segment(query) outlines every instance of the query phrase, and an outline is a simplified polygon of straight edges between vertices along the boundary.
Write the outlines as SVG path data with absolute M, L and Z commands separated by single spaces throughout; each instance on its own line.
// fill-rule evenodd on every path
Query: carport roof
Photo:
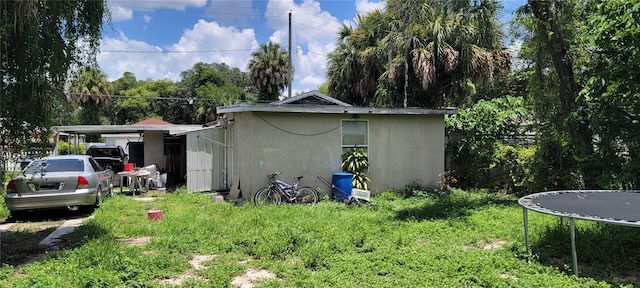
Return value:
M 77 134 L 109 134 L 132 133 L 138 133 L 146 131 L 156 131 L 167 132 L 172 135 L 175 134 L 194 130 L 201 129 L 203 125 L 74 125 L 70 126 L 57 126 L 53 128 L 58 132 Z

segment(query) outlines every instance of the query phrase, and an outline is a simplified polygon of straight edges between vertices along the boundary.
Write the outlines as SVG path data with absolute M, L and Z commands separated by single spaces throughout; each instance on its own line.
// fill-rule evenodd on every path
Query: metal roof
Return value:
M 78 134 L 110 134 L 133 133 L 138 133 L 146 131 L 156 131 L 167 132 L 172 135 L 183 132 L 201 129 L 203 125 L 73 125 L 71 126 L 55 126 L 54 129 L 59 132 Z
M 240 104 L 226 107 L 219 107 L 216 112 L 221 113 L 248 112 L 272 112 L 295 113 L 308 113 L 331 114 L 372 114 L 395 115 L 452 115 L 457 113 L 458 108 L 441 108 L 437 109 L 415 108 L 386 108 L 364 107 L 356 107 L 354 106 L 348 107 L 333 105 L 317 105 L 295 104 L 274 105 L 266 104 Z
M 253 104 L 241 104 L 217 108 L 217 112 L 221 114 L 225 113 L 242 112 L 271 112 L 294 113 L 342 114 L 372 114 L 395 115 L 452 115 L 457 113 L 458 109 L 449 107 L 433 109 L 421 108 L 387 108 L 365 107 L 356 107 L 316 91 L 311 91 L 299 95 L 276 102 L 267 104 L 263 103 Z
M 271 103 L 271 105 L 296 104 L 305 104 L 328 105 L 335 105 L 347 107 L 352 107 L 353 105 L 343 102 L 339 100 L 326 95 L 314 90 L 312 91 L 306 92 L 296 96 L 284 99 L 280 101 Z

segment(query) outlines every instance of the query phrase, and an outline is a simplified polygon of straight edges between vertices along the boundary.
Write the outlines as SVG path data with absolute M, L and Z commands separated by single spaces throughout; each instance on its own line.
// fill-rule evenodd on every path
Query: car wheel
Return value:
M 94 206 L 96 208 L 98 208 L 102 203 L 102 195 L 101 190 L 103 190 L 99 187 L 97 191 L 96 200 Z

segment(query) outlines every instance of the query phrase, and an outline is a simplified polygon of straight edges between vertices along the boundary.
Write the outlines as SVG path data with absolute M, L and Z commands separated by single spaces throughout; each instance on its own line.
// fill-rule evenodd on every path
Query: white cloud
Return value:
M 184 11 L 188 7 L 204 7 L 208 0 L 157 0 L 151 1 L 129 0 L 107 0 L 108 9 L 111 11 L 113 21 L 131 20 L 133 15 L 133 10 L 149 11 L 164 9 Z
M 133 15 L 133 11 L 132 9 L 119 6 L 109 6 L 109 8 L 111 15 L 113 21 L 119 21 L 132 19 Z
M 359 14 L 366 14 L 375 10 L 382 10 L 386 7 L 386 2 L 378 1 L 360 0 L 356 0 L 355 7 L 356 5 L 356 13 Z
M 206 10 L 205 13 L 209 20 L 214 21 L 223 26 L 243 26 L 249 24 L 249 22 L 257 17 L 257 13 L 253 6 L 253 1 L 249 0 L 238 0 L 234 1 L 222 0 L 212 0 L 209 6 Z
M 231 67 L 237 67 L 246 72 L 252 49 L 259 48 L 255 29 L 239 29 L 229 25 L 222 25 L 226 20 L 219 17 L 241 14 L 243 18 L 251 20 L 264 18 L 264 26 L 272 31 L 269 40 L 278 43 L 285 49 L 288 45 L 288 12 L 292 11 L 293 45 L 296 49 L 293 56 L 295 71 L 293 88 L 297 91 L 313 90 L 326 81 L 327 55 L 334 50 L 336 36 L 342 24 L 351 19 L 338 19 L 323 8 L 318 0 L 305 0 L 299 3 L 292 0 L 269 0 L 263 15 L 257 15 L 249 0 L 224 1 L 213 0 L 207 8 L 202 10 L 206 16 L 214 17 L 215 22 L 199 20 L 191 27 L 184 30 L 177 43 L 161 47 L 133 39 L 129 39 L 123 34 L 115 38 L 103 38 L 101 51 L 160 51 L 164 53 L 125 53 L 103 52 L 98 57 L 98 61 L 110 80 L 115 80 L 127 71 L 134 73 L 138 79 L 157 79 L 168 78 L 174 81 L 180 80 L 180 73 L 191 68 L 196 62 L 215 63 L 225 63 Z M 201 7 L 207 2 L 197 0 L 172 2 L 166 1 L 115 1 L 116 8 L 129 13 L 122 13 L 122 20 L 127 14 L 130 19 L 133 11 L 151 11 L 155 9 L 183 9 L 188 6 Z M 382 4 L 368 0 L 357 0 L 355 4 L 350 3 L 345 5 L 348 10 L 356 8 L 358 12 L 368 11 Z M 214 10 L 223 6 L 233 10 Z M 175 53 L 171 51 L 186 51 L 183 53 Z
M 342 24 L 339 20 L 328 12 L 323 10 L 319 2 L 312 0 L 306 0 L 299 4 L 292 1 L 272 0 L 267 3 L 265 14 L 267 26 L 276 30 L 268 40 L 278 43 L 283 47 L 288 47 L 288 12 L 292 12 L 292 42 L 296 49 L 293 61 L 295 69 L 294 82 L 294 87 L 304 90 L 315 89 L 326 81 L 326 67 L 327 61 L 326 56 L 335 49 L 335 42 L 336 36 Z
M 200 20 L 192 28 L 184 32 L 178 43 L 172 45 L 165 50 L 153 45 L 140 41 L 128 39 L 123 33 L 117 38 L 103 38 L 101 45 L 101 51 L 105 51 L 98 55 L 98 62 L 110 81 L 120 78 L 124 72 L 133 72 L 138 79 L 161 79 L 166 78 L 176 81 L 180 80 L 180 73 L 191 68 L 196 62 L 215 63 L 225 63 L 231 67 L 237 67 L 245 71 L 250 58 L 251 50 L 258 47 L 254 31 L 250 29 L 237 30 L 231 27 L 222 27 L 217 24 Z M 126 53 L 108 52 L 110 51 L 130 51 Z M 131 51 L 149 51 L 146 53 L 137 53 Z M 185 51 L 179 54 L 175 51 Z

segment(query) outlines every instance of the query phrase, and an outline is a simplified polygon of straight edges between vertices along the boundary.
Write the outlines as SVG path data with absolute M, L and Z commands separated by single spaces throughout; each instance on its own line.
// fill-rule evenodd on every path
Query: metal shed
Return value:
M 187 177 L 186 182 L 188 191 L 196 192 L 207 191 L 222 191 L 230 189 L 232 176 L 231 174 L 233 162 L 233 149 L 232 145 L 227 144 L 232 132 L 227 127 L 229 123 L 225 118 L 210 124 L 211 126 L 197 130 L 176 134 L 179 135 L 186 135 L 187 165 Z

